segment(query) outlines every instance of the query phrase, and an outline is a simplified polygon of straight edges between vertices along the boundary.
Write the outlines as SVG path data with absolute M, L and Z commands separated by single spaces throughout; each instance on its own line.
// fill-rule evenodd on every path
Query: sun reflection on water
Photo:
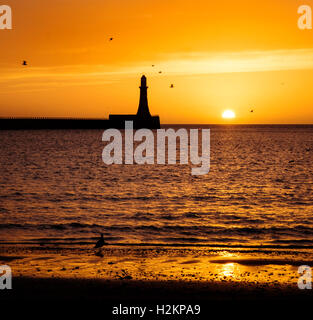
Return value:
M 233 276 L 235 267 L 234 263 L 227 263 L 223 265 L 222 264 L 222 268 L 220 272 L 220 275 L 228 277 Z

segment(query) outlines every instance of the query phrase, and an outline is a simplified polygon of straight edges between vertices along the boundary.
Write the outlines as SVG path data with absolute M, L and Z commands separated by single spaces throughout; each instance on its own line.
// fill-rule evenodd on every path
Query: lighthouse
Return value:
M 148 105 L 147 92 L 148 86 L 147 88 L 147 83 L 145 75 L 144 74 L 141 78 L 141 86 L 139 87 L 140 89 L 140 99 L 137 114 L 136 114 L 138 118 L 150 118 L 151 116 Z
M 109 115 L 109 125 L 113 128 L 125 128 L 125 121 L 133 121 L 133 127 L 136 129 L 144 128 L 151 129 L 160 129 L 160 121 L 159 116 L 152 116 L 150 113 L 148 104 L 147 91 L 148 88 L 147 83 L 147 79 L 145 75 L 141 76 L 140 88 L 140 93 L 139 104 L 138 109 L 136 114 L 113 114 Z

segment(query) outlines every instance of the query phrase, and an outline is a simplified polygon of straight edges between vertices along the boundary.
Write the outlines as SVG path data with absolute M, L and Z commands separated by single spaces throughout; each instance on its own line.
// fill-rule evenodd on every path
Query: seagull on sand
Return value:
M 105 245 L 107 243 L 104 241 L 103 234 L 101 234 L 101 236 L 99 240 L 97 242 L 95 246 L 95 248 L 99 248 Z

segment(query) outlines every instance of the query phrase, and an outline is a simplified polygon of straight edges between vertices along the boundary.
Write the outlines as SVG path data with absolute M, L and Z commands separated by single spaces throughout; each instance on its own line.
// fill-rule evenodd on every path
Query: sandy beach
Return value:
M 221 307 L 225 304 L 235 307 L 246 305 L 245 310 L 261 304 L 268 308 L 273 305 L 278 310 L 280 306 L 297 308 L 305 303 L 312 303 L 313 299 L 312 290 L 300 290 L 297 285 L 299 265 L 307 264 L 312 265 L 312 254 L 309 249 L 300 253 L 298 249 L 278 252 L 271 249 L 223 248 L 183 247 L 108 246 L 99 251 L 89 247 L 68 248 L 60 246 L 10 246 L 0 247 L 0 262 L 11 266 L 13 275 L 12 290 L 1 291 L 1 299 L 8 303 L 49 303 L 53 301 L 64 303 L 68 306 L 79 301 L 98 305 L 104 308 L 106 314 L 111 315 L 113 307 L 120 304 L 137 305 L 176 304 L 196 304 L 201 306 L 203 314 L 208 314 L 212 309 Z
M 170 280 L 181 281 L 226 282 L 243 282 L 264 285 L 278 285 L 297 286 L 298 268 L 301 265 L 313 265 L 313 248 L 279 248 L 243 247 L 233 248 L 194 246 L 167 246 L 161 244 L 157 246 L 147 245 L 108 245 L 100 249 L 95 249 L 90 245 L 71 245 L 42 244 L 40 245 L 0 245 L 0 262 L 9 264 L 15 277 L 58 278 L 84 278 L 89 279 L 166 281 Z

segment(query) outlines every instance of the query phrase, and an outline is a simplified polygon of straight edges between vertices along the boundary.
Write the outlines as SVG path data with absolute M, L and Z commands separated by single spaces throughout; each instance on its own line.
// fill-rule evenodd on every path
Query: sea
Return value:
M 124 245 L 216 246 L 227 247 L 313 248 L 313 125 L 213 125 L 173 126 L 169 125 L 164 128 L 211 129 L 210 171 L 204 175 L 191 175 L 192 164 L 168 164 L 134 165 L 120 164 L 106 165 L 102 160 L 102 152 L 105 145 L 102 139 L 103 130 L 36 130 L 0 131 L 0 244 L 41 244 L 86 245 L 94 243 L 101 233 L 109 244 Z

